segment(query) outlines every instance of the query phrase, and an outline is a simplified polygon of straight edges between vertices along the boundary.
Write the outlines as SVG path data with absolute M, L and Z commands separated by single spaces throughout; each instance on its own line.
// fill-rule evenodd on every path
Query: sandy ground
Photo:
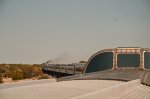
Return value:
M 2 84 L 6 84 L 18 82 L 22 82 L 32 80 L 37 80 L 37 78 L 36 77 L 32 77 L 34 78 L 20 80 L 12 80 L 12 78 L 3 78 L 3 82 L 5 82 Z
M 21 83 L 22 82 L 30 81 L 34 80 L 38 80 L 37 77 L 27 78 L 29 79 L 16 80 L 12 80 L 12 78 L 10 78 L 6 77 L 8 78 L 3 78 L 3 83 L 1 84 L 7 84 L 19 82 Z M 55 79 L 51 76 L 49 76 L 49 79 Z

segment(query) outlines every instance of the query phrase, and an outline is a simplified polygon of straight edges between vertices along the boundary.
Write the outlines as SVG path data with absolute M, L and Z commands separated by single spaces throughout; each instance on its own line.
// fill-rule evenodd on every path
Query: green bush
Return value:
M 49 79 L 49 75 L 45 74 L 43 74 L 37 77 L 39 78 L 36 79 Z

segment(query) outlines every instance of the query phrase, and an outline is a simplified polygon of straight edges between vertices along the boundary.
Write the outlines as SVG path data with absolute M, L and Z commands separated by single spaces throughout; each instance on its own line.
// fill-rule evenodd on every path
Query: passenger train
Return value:
M 66 64 L 56 64 L 44 63 L 43 62 L 42 67 L 44 71 L 48 71 L 52 73 L 58 73 L 62 74 L 73 75 L 82 74 L 84 70 L 85 64 L 86 63 L 80 63 Z

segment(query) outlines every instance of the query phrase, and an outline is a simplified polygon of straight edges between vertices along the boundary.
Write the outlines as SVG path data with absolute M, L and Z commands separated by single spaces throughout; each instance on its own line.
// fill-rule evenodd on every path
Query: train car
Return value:
M 76 63 L 75 66 L 75 74 L 74 72 L 75 75 L 82 74 L 84 70 L 85 63 Z
M 84 69 L 85 64 L 81 63 L 67 64 L 46 64 L 46 63 L 42 65 L 42 68 L 47 71 L 49 71 L 55 73 L 60 73 L 69 75 L 82 74 Z
M 67 70 L 67 67 L 65 63 L 64 66 L 63 64 L 60 68 L 60 71 L 61 73 L 66 74 Z
M 55 70 L 53 71 L 56 72 L 60 72 L 60 70 L 61 64 L 58 64 L 54 65 Z
M 66 70 L 67 68 L 67 73 L 66 71 L 67 74 L 74 75 L 75 73 L 75 65 L 73 64 L 68 64 Z

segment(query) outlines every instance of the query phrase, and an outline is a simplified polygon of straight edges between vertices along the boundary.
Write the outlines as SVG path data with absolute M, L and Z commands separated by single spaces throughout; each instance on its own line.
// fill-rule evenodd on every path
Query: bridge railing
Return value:
M 145 71 L 144 69 L 143 75 L 142 73 L 141 80 L 140 78 L 141 84 L 142 84 L 150 86 L 150 70 L 146 69 Z

